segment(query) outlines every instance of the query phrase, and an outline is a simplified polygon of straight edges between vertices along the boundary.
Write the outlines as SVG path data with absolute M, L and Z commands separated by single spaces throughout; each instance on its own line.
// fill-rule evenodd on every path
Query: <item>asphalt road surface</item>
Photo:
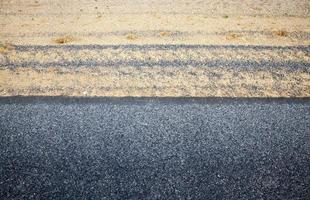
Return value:
M 308 199 L 310 195 L 310 99 L 275 99 L 271 100 L 263 99 L 161 98 L 109 98 L 7 97 L 0 99 L 0 199 Z

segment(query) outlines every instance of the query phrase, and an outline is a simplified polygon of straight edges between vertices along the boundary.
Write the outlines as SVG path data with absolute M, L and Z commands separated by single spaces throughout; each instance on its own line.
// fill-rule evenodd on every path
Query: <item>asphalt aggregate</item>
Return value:
M 310 99 L 237 99 L 197 98 L 78 98 L 46 97 L 1 97 L 0 105 L 0 199 L 309 199 L 310 194 Z

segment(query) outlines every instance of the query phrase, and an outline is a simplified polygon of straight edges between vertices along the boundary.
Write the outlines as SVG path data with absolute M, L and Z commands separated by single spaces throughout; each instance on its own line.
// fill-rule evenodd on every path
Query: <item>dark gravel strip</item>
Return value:
M 130 49 L 135 50 L 137 49 L 142 51 L 150 49 L 161 50 L 186 49 L 216 49 L 220 48 L 236 50 L 240 49 L 259 50 L 271 50 L 275 49 L 286 50 L 300 50 L 310 52 L 310 45 L 290 46 L 266 46 L 244 45 L 237 45 L 239 46 L 233 45 L 170 45 L 172 44 L 166 45 L 129 45 L 13 45 L 14 48 L 19 51 L 27 51 L 35 49 L 36 50 L 47 50 L 52 48 L 61 49 L 75 50 L 88 49 L 99 49 L 97 50 L 113 48 L 114 49 Z
M 143 61 L 145 62 L 133 61 L 123 61 L 121 60 L 113 62 L 97 62 L 96 60 L 80 61 L 76 60 L 71 62 L 66 61 L 58 62 L 46 62 L 42 63 L 38 62 L 6 63 L 1 64 L 1 67 L 13 68 L 18 67 L 35 67 L 39 68 L 54 67 L 65 67 L 69 68 L 88 67 L 121 67 L 125 66 L 136 67 L 186 67 L 190 66 L 193 67 L 218 67 L 233 68 L 264 69 L 283 68 L 290 69 L 294 70 L 299 69 L 309 70 L 310 66 L 310 62 L 283 62 L 251 61 L 245 61 L 243 62 L 239 61 L 235 61 L 215 60 L 204 62 L 198 62 L 194 60 L 182 61 L 178 60 L 172 61 L 166 61 L 164 60 L 156 62 L 151 62 Z

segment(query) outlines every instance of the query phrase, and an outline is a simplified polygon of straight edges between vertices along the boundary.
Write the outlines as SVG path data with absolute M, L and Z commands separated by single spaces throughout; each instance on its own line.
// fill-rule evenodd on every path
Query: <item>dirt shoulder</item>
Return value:
M 104 14 L 133 14 L 137 15 L 146 14 L 185 14 L 189 15 L 196 14 L 202 14 L 210 17 L 229 16 L 273 16 L 271 17 L 282 16 L 309 17 L 310 13 L 309 0 L 248 0 L 244 1 L 236 0 L 210 0 L 206 1 L 198 0 L 154 0 L 150 1 L 142 0 L 111 0 L 107 1 L 87 0 L 72 0 L 68 1 L 60 0 L 22 0 L 11 0 L 3 1 L 0 1 L 0 14 L 16 14 L 20 16 L 29 15 L 38 15 L 53 16 L 62 15 L 64 18 L 71 15 L 78 15 L 82 14 L 87 15 L 92 15 L 97 13 Z
M 0 96 L 30 95 L 101 96 L 153 96 L 242 97 L 310 97 L 309 51 L 310 39 L 310 7 L 307 0 L 294 1 L 280 0 L 248 1 L 244 2 L 231 0 L 217 1 L 162 0 L 150 1 L 141 0 L 125 1 L 96 1 L 76 0 L 68 1 L 28 0 L 22 1 L 0 1 Z
M 97 44 L 104 45 L 127 44 L 194 44 L 217 45 L 271 45 L 278 46 L 301 45 L 310 45 L 310 18 L 292 17 L 248 17 L 244 16 L 223 18 L 225 17 L 212 18 L 201 15 L 146 15 L 140 16 L 127 14 L 129 15 L 103 15 L 99 17 L 95 16 L 70 16 L 66 18 L 56 16 L 51 19 L 45 16 L 32 17 L 28 16 L 20 20 L 18 16 L 10 16 L 1 20 L 2 24 L 2 30 L 0 33 L 0 41 L 20 45 L 49 45 L 56 44 L 60 45 L 73 44 Z
M 310 45 L 310 5 L 308 1 L 304 0 L 297 1 L 279 0 L 251 1 L 242 2 L 230 0 L 218 1 L 212 1 L 186 0 L 182 1 L 168 0 L 144 1 L 140 0 L 128 1 L 88 1 L 84 0 L 64 1 L 57 0 L 53 1 L 43 0 L 38 1 L 30 0 L 21 1 L 13 0 L 9 1 L 0 1 L 0 42 L 21 45 L 80 44 L 173 44 L 198 44 L 221 45 L 273 45 L 277 46 L 298 45 Z

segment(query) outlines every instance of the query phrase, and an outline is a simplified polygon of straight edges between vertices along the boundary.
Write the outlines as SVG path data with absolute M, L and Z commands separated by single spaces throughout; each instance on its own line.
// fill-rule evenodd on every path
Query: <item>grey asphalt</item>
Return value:
M 208 98 L 107 98 L 17 97 L 6 98 L 2 97 L 0 101 L 0 199 L 309 199 L 310 194 L 310 99 L 226 99 Z

